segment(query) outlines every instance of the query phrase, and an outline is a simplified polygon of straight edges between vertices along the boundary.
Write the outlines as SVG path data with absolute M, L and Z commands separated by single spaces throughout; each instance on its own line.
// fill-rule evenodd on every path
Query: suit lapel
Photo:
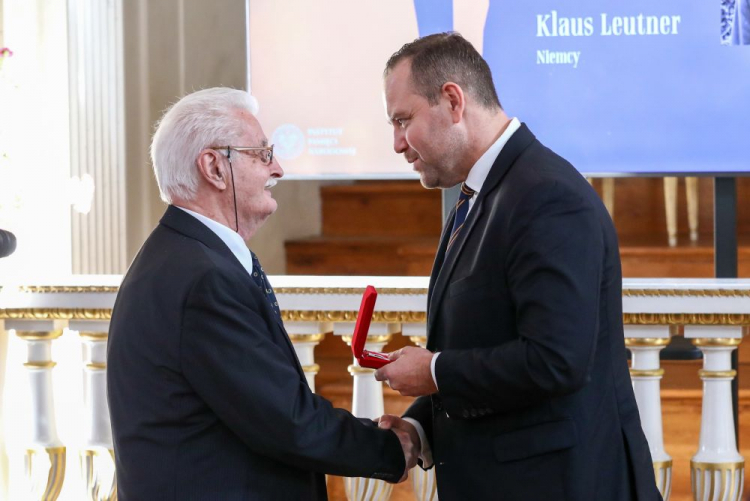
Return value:
M 246 276 L 248 281 L 252 281 L 245 268 L 223 241 L 209 228 L 193 216 L 174 206 L 170 205 L 160 221 L 161 224 L 189 237 L 196 239 L 211 249 L 219 253 L 233 265 L 241 276 Z M 304 380 L 304 374 L 291 341 L 286 331 L 282 319 L 265 303 L 280 329 L 293 358 L 297 363 L 298 371 Z M 256 287 L 253 282 L 252 287 Z
M 429 312 L 431 308 L 433 292 L 444 261 L 448 242 L 450 238 L 450 229 L 452 228 L 456 213 L 455 206 L 450 213 L 444 225 L 439 243 L 439 245 L 433 265 L 428 288 L 427 303 L 427 311 Z M 430 324 L 432 317 L 428 313 L 427 320 L 427 332 L 430 332 Z
M 431 275 L 430 286 L 428 297 L 427 331 L 428 335 L 428 348 L 434 348 L 436 333 L 432 329 L 435 325 L 435 321 L 442 305 L 442 300 L 448 285 L 453 270 L 460 257 L 464 248 L 484 210 L 485 201 L 498 185 L 518 157 L 536 138 L 523 123 L 520 128 L 514 133 L 502 149 L 492 166 L 462 229 L 452 247 L 446 256 L 446 249 L 452 224 L 446 224 L 444 228 L 440 246 Z M 452 223 L 453 218 L 448 219 Z M 455 218 L 455 208 L 453 212 Z
M 451 275 L 457 261 L 470 235 L 481 215 L 483 211 L 483 205 L 479 197 L 472 207 L 462 228 L 452 247 L 444 256 L 442 265 L 438 271 L 437 275 L 430 299 L 430 303 L 428 307 L 428 333 L 432 324 L 432 320 L 436 318 L 442 302 L 442 298 L 446 290 Z

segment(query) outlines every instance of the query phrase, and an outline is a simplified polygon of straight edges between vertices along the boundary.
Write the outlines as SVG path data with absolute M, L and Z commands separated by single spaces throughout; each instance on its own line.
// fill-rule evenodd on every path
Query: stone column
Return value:
M 33 498 L 45 501 L 55 501 L 60 494 L 64 481 L 66 465 L 66 448 L 59 438 L 57 433 L 53 391 L 52 370 L 56 364 L 52 359 L 52 342 L 63 334 L 63 324 L 49 321 L 38 322 L 6 321 L 6 328 L 16 328 L 16 335 L 26 343 L 26 360 L 23 364 L 26 370 L 29 394 L 30 409 L 28 413 L 32 420 L 25 459 L 26 473 Z
M 113 445 L 106 390 L 106 355 L 108 335 L 108 322 L 71 322 L 71 328 L 78 329 L 82 345 L 84 382 L 84 391 L 85 441 L 80 452 L 81 472 L 87 499 L 91 501 L 113 501 L 117 499 L 117 491 Z
M 625 326 L 625 344 L 632 354 L 632 362 L 630 372 L 634 391 L 639 410 L 642 426 L 648 442 L 653 463 L 657 486 L 664 500 L 668 500 L 670 495 L 672 474 L 672 458 L 664 449 L 660 388 L 660 382 L 664 372 L 660 365 L 659 353 L 669 342 L 669 328 L 666 324 L 662 326 Z
M 325 338 L 326 334 L 333 334 L 333 324 L 329 322 L 286 322 L 285 326 L 292 342 L 305 374 L 308 384 L 313 392 L 315 392 L 315 377 L 320 369 L 319 365 L 315 363 L 314 352 L 315 347 Z
M 744 459 L 737 450 L 735 435 L 735 425 L 732 406 L 731 381 L 736 375 L 736 371 L 731 369 L 731 353 L 741 343 L 742 327 L 721 327 L 685 326 L 685 334 L 704 354 L 704 368 L 698 371 L 703 383 L 703 398 L 699 444 L 698 450 L 691 460 L 691 480 L 694 499 L 699 500 L 724 501 L 737 501 L 741 499 L 744 480 Z

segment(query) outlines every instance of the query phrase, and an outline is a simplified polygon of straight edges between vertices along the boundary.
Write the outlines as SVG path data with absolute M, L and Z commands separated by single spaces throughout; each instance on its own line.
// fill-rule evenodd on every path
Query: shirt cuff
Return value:
M 414 419 L 407 417 L 403 420 L 411 424 L 415 427 L 420 439 L 421 449 L 419 458 L 422 460 L 422 466 L 425 470 L 433 465 L 433 461 L 431 449 L 423 428 L 421 424 Z
M 436 365 L 436 361 L 438 357 L 440 354 L 440 352 L 436 352 L 433 356 L 431 360 L 431 372 L 432 378 L 435 384 L 435 387 L 439 390 L 437 383 L 436 375 L 435 371 Z

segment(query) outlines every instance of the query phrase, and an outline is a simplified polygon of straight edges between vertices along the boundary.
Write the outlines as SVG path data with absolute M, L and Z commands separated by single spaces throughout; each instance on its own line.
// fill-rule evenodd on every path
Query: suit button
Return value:
M 471 417 L 477 417 L 477 410 L 475 409 L 471 409 L 470 413 Z
M 463 410 L 462 415 L 464 418 L 468 418 L 470 415 L 468 410 Z

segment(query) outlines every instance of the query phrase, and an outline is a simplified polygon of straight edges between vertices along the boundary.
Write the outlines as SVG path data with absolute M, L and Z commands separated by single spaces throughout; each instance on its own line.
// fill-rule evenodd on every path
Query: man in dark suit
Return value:
M 170 204 L 159 224 L 142 247 L 124 279 L 113 310 L 110 329 L 107 382 L 120 500 L 326 500 L 325 474 L 381 478 L 395 483 L 405 475 L 405 466 L 414 466 L 418 452 L 406 432 L 379 429 L 371 420 L 361 420 L 312 393 L 281 320 L 278 303 L 257 259 L 244 244 L 277 208 L 269 190 L 283 174 L 254 115 L 256 103 L 246 91 L 219 88 L 200 91 L 183 98 L 166 112 L 159 124 L 152 143 L 152 159 L 162 198 Z
M 381 426 L 406 428 L 422 445 L 422 467 L 435 463 L 439 500 L 659 500 L 649 449 L 641 425 L 627 366 L 621 312 L 621 272 L 617 238 L 612 221 L 593 189 L 572 165 L 541 144 L 523 123 L 507 117 L 500 105 L 487 63 L 459 34 L 437 34 L 407 44 L 390 58 L 385 71 L 386 110 L 393 125 L 395 152 L 404 154 L 427 188 L 448 188 L 462 182 L 461 194 L 442 235 L 428 290 L 427 349 L 408 347 L 391 354 L 392 362 L 375 374 L 404 395 L 418 397 L 402 419 L 392 416 L 381 417 Z

